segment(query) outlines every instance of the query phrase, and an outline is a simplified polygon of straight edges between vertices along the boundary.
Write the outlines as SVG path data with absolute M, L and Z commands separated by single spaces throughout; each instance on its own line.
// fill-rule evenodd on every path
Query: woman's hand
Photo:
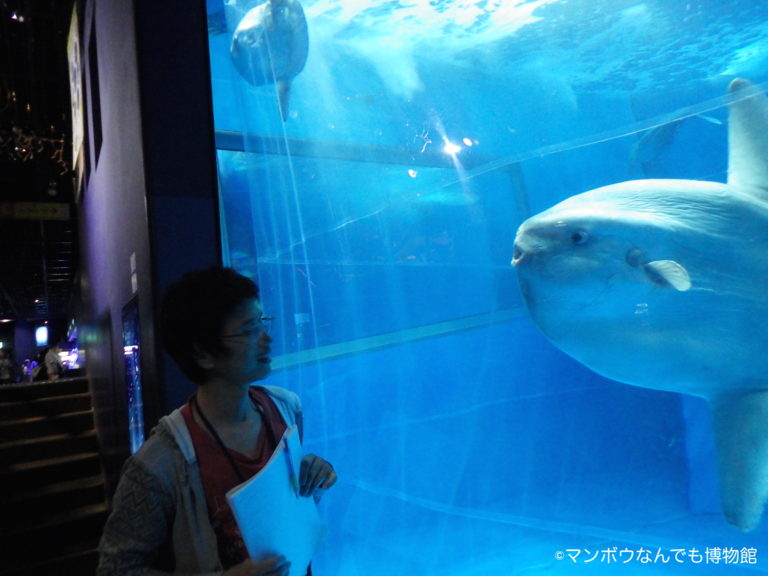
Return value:
M 290 569 L 290 564 L 284 556 L 274 556 L 259 561 L 255 561 L 248 559 L 224 572 L 222 576 L 288 576 Z
M 300 495 L 305 497 L 314 496 L 316 500 L 319 498 L 319 491 L 327 489 L 334 485 L 337 480 L 337 476 L 332 465 L 321 457 L 311 454 L 307 454 L 302 459 L 301 464 L 299 482 L 299 489 Z

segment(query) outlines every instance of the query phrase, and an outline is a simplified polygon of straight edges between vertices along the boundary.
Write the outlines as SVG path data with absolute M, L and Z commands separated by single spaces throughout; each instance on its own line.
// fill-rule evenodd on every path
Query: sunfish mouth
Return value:
M 511 262 L 511 266 L 516 266 L 520 264 L 523 260 L 524 254 L 517 244 L 515 244 L 513 250 L 513 256 Z

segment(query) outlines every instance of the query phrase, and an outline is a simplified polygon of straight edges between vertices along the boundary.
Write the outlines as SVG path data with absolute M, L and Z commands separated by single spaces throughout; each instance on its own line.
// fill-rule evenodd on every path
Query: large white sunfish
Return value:
M 746 531 L 758 526 L 768 494 L 768 99 L 747 81 L 738 79 L 730 84 L 729 167 L 727 184 L 686 180 L 638 180 L 619 183 L 576 195 L 525 221 L 518 230 L 512 259 L 531 318 L 555 345 L 602 376 L 633 385 L 706 397 L 712 407 L 723 513 L 728 521 Z
M 246 13 L 238 25 L 233 35 L 230 51 L 233 63 L 240 74 L 251 84 L 255 86 L 274 84 L 276 88 L 282 119 L 287 120 L 292 80 L 303 70 L 307 59 L 309 47 L 308 30 L 304 12 L 299 0 L 266 0 Z

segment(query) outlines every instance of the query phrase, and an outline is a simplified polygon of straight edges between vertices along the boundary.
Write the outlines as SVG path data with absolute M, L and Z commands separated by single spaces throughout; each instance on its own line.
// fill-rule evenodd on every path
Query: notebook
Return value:
M 298 496 L 298 475 L 303 454 L 295 425 L 287 429 L 265 467 L 258 473 L 245 482 L 231 489 L 226 495 L 234 514 L 250 557 L 255 560 L 274 555 L 283 555 L 291 563 L 290 576 L 304 576 L 310 561 L 327 532 L 327 527 L 320 518 L 313 498 Z

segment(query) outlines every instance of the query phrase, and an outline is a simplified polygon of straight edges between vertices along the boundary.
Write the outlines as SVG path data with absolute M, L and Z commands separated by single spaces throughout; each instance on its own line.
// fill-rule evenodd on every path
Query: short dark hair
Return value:
M 167 287 L 162 301 L 159 316 L 159 331 L 165 348 L 187 377 L 196 382 L 203 381 L 205 372 L 195 360 L 196 348 L 214 355 L 222 354 L 224 349 L 220 340 L 224 324 L 240 305 L 246 301 L 259 298 L 259 289 L 254 281 L 230 268 L 216 266 L 201 270 L 189 272 Z

